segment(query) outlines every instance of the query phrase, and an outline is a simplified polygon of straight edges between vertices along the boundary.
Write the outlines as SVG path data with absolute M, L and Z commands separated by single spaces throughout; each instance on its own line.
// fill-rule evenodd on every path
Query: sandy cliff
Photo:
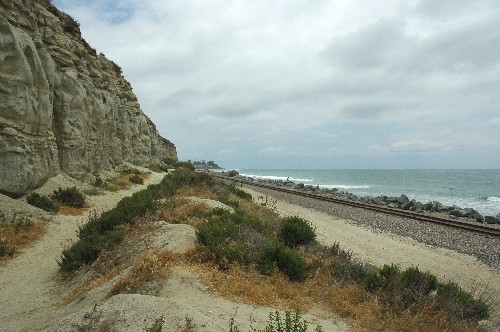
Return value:
M 41 185 L 50 177 L 61 171 L 76 177 L 106 169 L 110 169 L 124 162 L 130 162 L 141 165 L 158 162 L 165 157 L 177 158 L 175 145 L 160 136 L 154 124 L 142 111 L 129 83 L 122 75 L 120 67 L 90 47 L 81 36 L 78 24 L 74 19 L 58 10 L 45 0 L 0 0 L 0 193 L 17 196 Z

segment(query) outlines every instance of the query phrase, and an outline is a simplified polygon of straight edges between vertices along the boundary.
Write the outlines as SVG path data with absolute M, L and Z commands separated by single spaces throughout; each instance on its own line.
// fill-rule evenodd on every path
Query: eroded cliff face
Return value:
M 142 165 L 159 162 L 166 157 L 177 159 L 175 145 L 160 136 L 154 124 L 142 111 L 129 83 L 122 75 L 119 67 L 89 46 L 81 36 L 78 24 L 69 16 L 61 12 L 45 0 L 0 0 L 0 192 L 13 196 L 20 195 L 43 184 L 48 178 L 61 171 L 75 177 L 112 168 L 126 162 Z

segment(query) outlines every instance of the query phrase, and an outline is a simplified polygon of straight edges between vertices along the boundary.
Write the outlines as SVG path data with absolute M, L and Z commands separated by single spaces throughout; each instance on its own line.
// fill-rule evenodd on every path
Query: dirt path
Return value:
M 346 220 L 337 218 L 318 211 L 291 204 L 278 199 L 275 206 L 280 215 L 296 215 L 312 222 L 316 229 L 318 241 L 329 246 L 338 241 L 342 249 L 352 251 L 355 257 L 363 261 L 380 267 L 386 264 L 396 264 L 403 268 L 414 266 L 418 266 L 420 270 L 429 271 L 437 276 L 441 280 L 451 280 L 457 283 L 467 290 L 475 290 L 480 283 L 479 289 L 490 294 L 495 298 L 500 299 L 500 271 L 491 268 L 479 262 L 475 258 L 449 250 L 430 246 L 406 237 L 399 236 L 391 233 L 380 232 L 376 233 L 369 229 L 351 224 Z M 250 189 L 245 188 L 255 199 L 262 194 Z M 494 315 L 496 321 L 500 321 L 500 308 L 496 308 Z
M 40 241 L 0 269 L 0 331 L 10 332 L 17 331 L 32 331 L 42 327 L 47 322 L 61 314 L 54 309 L 54 304 L 59 300 L 58 279 L 58 266 L 57 262 L 63 249 L 67 247 L 76 240 L 78 227 L 87 221 L 90 213 L 94 210 L 98 213 L 111 209 L 124 197 L 128 196 L 137 191 L 145 188 L 149 184 L 161 182 L 163 174 L 153 173 L 150 178 L 146 180 L 144 185 L 139 185 L 127 190 L 107 194 L 103 196 L 95 196 L 86 198 L 91 206 L 84 215 L 75 217 L 58 215 L 49 223 L 46 235 Z

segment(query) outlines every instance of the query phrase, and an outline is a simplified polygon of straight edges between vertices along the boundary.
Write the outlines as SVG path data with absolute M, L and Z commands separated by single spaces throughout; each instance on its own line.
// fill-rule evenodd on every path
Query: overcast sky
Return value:
M 234 1 L 226 0 L 54 0 L 56 5 L 80 22 L 83 36 L 92 46 L 122 67 L 125 76 L 131 83 L 144 111 L 156 124 L 161 135 L 174 142 L 181 160 L 212 160 L 228 168 L 500 168 L 500 2 L 475 0 L 369 1 L 286 0 L 281 1 L 263 0 Z

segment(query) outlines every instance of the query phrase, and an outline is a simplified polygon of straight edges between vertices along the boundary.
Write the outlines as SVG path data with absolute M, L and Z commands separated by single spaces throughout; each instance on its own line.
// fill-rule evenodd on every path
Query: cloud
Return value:
M 419 140 L 421 141 L 403 141 L 395 142 L 390 145 L 392 152 L 444 152 L 449 151 L 453 147 L 454 143 L 453 141 L 441 142 L 435 142 L 425 141 Z
M 409 2 L 386 0 L 377 2 L 292 0 L 286 2 L 261 0 L 234 2 L 219 0 L 194 1 L 84 0 L 55 0 L 57 5 L 75 17 L 81 24 L 83 35 L 91 45 L 120 65 L 131 83 L 144 111 L 156 123 L 161 134 L 174 142 L 182 159 L 215 159 L 224 166 L 242 168 L 246 165 L 276 167 L 300 167 L 317 164 L 323 167 L 357 167 L 357 163 L 388 168 L 388 159 L 399 167 L 414 166 L 405 152 L 440 152 L 431 165 L 445 167 L 455 156 L 461 143 L 478 155 L 491 155 L 491 145 L 486 148 L 484 142 L 500 141 L 498 113 L 500 81 L 500 4 L 496 1 L 440 1 L 420 0 Z M 497 161 L 484 167 L 499 167 Z M 468 167 L 464 157 L 461 166 Z M 386 162 L 376 156 L 385 155 Z

